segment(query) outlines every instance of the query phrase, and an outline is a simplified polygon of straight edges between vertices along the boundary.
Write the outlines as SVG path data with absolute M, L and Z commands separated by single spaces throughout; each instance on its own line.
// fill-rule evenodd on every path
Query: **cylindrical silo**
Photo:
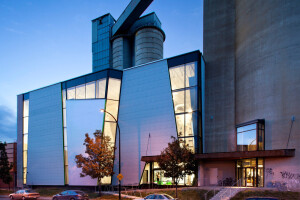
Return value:
M 163 49 L 164 35 L 162 31 L 152 27 L 146 27 L 137 31 L 135 35 L 135 65 L 139 65 L 145 63 L 161 59 L 163 58 Z
M 113 60 L 112 64 L 114 69 L 117 69 L 122 70 L 123 68 L 123 37 L 118 37 L 112 41 L 112 54 Z

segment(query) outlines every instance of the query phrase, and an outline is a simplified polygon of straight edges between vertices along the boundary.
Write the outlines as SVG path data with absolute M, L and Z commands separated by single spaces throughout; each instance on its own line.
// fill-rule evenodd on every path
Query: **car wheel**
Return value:
M 10 195 L 9 198 L 13 200 L 14 199 L 12 195 Z
M 56 196 L 55 198 L 54 196 L 53 200 L 57 200 Z
M 70 200 L 76 200 L 74 198 L 70 198 Z
M 25 200 L 25 197 L 23 195 L 22 200 Z

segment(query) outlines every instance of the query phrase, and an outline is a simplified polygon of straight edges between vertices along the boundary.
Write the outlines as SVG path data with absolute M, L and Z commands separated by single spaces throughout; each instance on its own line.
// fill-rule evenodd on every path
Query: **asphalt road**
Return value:
M 9 195 L 0 195 L 0 200 L 9 200 L 11 199 L 7 196 Z M 50 197 L 42 197 L 38 198 L 38 200 L 52 200 L 52 198 Z

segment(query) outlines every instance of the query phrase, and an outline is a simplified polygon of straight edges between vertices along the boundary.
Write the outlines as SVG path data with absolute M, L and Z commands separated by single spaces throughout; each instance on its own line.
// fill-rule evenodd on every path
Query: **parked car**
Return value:
M 88 200 L 88 194 L 84 193 L 83 191 L 77 190 L 68 190 L 64 191 L 60 193 L 53 196 L 52 200 Z
M 139 200 L 151 200 L 162 199 L 177 200 L 177 199 L 167 194 L 151 194 L 147 196 L 142 199 Z
M 22 189 L 24 190 L 19 190 L 14 193 L 10 194 L 9 193 L 9 198 L 12 199 L 23 199 L 21 200 L 30 199 L 36 199 L 41 196 L 40 195 L 40 194 L 32 190 L 28 189 Z
M 250 198 L 245 199 L 248 200 L 279 200 L 277 198 L 273 198 L 263 197 L 252 197 Z

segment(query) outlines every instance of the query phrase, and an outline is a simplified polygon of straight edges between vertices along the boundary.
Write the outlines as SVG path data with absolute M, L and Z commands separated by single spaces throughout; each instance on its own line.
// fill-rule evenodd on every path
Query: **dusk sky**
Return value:
M 17 105 L 16 103 L 17 95 L 23 93 L 92 72 L 91 31 L 91 20 L 110 12 L 116 21 L 131 0 L 0 0 L 0 92 L 0 136 L 0 141 L 4 141 L 11 142 L 16 140 L 16 115 Z M 155 11 L 157 15 L 162 23 L 162 28 L 167 36 L 164 45 L 164 58 L 170 57 L 196 50 L 202 51 L 203 43 L 203 0 L 155 0 L 142 15 Z

